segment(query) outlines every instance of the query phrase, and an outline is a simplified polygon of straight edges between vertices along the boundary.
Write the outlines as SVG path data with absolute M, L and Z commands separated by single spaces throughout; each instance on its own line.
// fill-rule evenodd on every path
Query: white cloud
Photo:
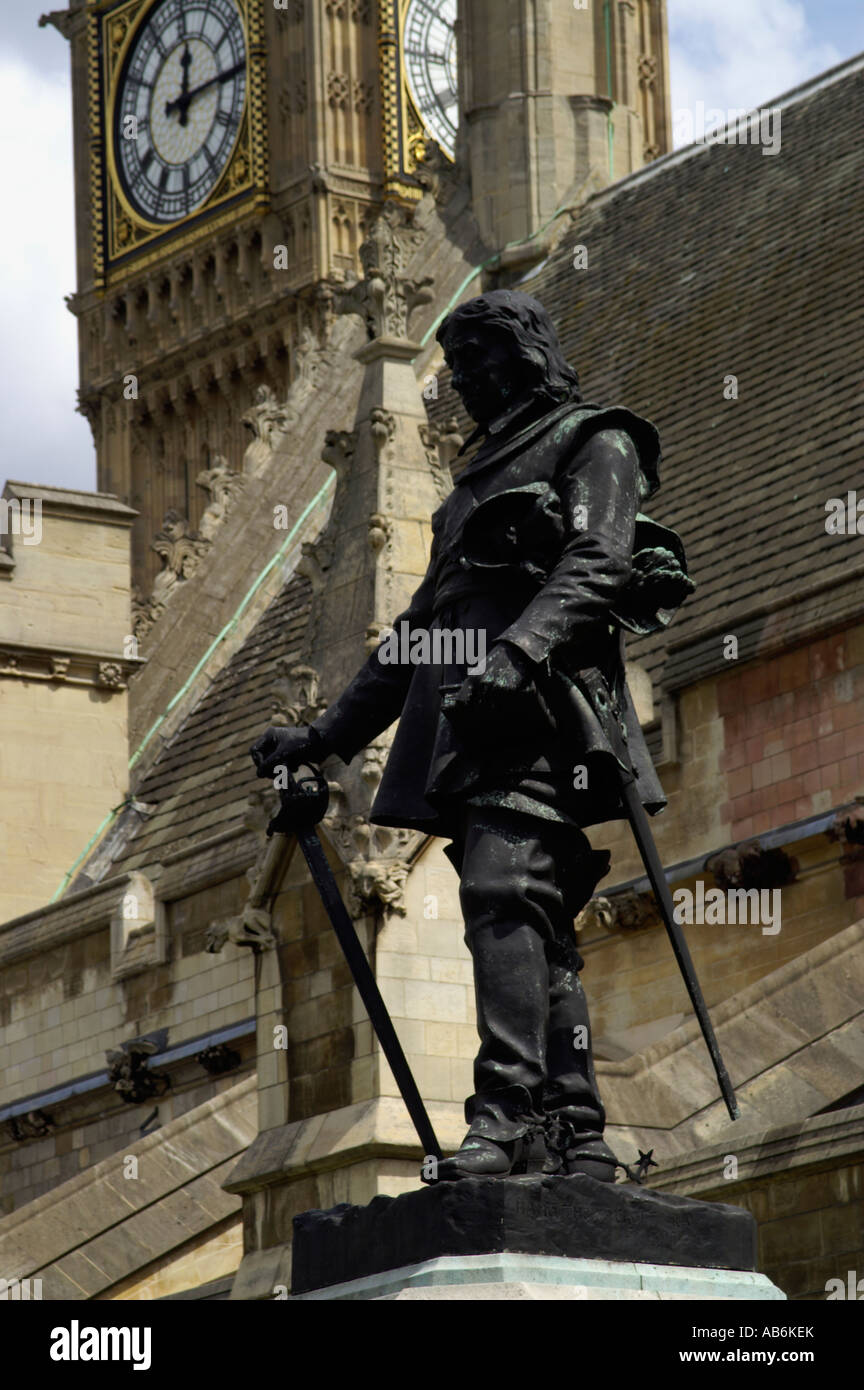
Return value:
M 817 42 L 808 24 L 803 3 L 793 0 L 669 0 L 672 102 L 673 114 L 687 110 L 697 115 L 700 109 L 728 110 L 766 106 L 779 95 L 840 62 L 842 56 L 832 43 Z M 702 133 L 697 124 L 696 137 Z
M 0 413 L 3 447 L 0 459 L 0 484 L 5 478 L 95 489 L 95 457 L 89 425 L 75 410 L 78 370 L 76 321 L 64 305 L 63 296 L 75 289 L 75 251 L 70 92 L 68 82 L 54 74 L 40 74 L 28 64 L 0 58 L 0 162 L 7 191 L 0 223 L 0 261 L 5 275 L 0 312 Z

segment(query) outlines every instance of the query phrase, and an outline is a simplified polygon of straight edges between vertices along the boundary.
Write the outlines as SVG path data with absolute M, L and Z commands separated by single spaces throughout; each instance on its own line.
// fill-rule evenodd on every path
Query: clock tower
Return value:
M 435 139 L 450 159 L 456 134 L 455 0 L 73 0 L 69 9 L 46 17 L 70 40 L 72 51 L 79 286 L 68 302 L 80 325 L 80 406 L 94 432 L 99 490 L 113 492 L 139 512 L 133 531 L 133 579 L 148 594 L 161 562 L 153 548 L 166 516 L 193 535 L 211 498 L 199 479 L 213 476 L 213 467 L 237 469 L 249 439 L 242 419 L 261 391 L 282 401 L 308 348 L 323 341 L 330 311 L 329 285 L 358 273 L 357 251 L 384 198 L 415 204 L 422 192 L 414 173 Z

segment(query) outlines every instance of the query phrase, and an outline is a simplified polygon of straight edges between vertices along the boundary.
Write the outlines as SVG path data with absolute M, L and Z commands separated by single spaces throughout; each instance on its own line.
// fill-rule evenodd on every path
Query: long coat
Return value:
M 384 664 L 380 647 L 314 726 L 346 762 L 402 715 L 370 816 L 374 823 L 452 836 L 456 809 L 466 800 L 490 801 L 585 826 L 622 816 L 615 762 L 635 772 L 641 801 L 652 815 L 666 805 L 623 677 L 621 626 L 644 632 L 665 624 L 671 613 L 638 625 L 626 618 L 626 597 L 631 580 L 640 502 L 658 487 L 659 440 L 653 426 L 623 408 L 604 409 L 572 400 L 542 413 L 523 411 L 494 427 L 432 519 L 433 542 L 428 570 L 408 609 L 393 621 L 395 634 L 461 630 L 485 633 L 488 648 L 499 638 L 519 648 L 534 664 L 537 717 L 512 730 L 462 737 L 443 708 L 467 674 L 465 661 Z M 560 541 L 545 562 L 489 566 L 467 543 L 484 506 L 520 488 L 553 497 L 560 522 Z M 521 537 L 508 535 L 519 553 Z

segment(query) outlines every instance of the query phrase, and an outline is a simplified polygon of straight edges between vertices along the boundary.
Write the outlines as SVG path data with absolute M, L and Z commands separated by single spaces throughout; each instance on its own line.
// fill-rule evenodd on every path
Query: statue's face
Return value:
M 477 325 L 460 333 L 452 332 L 447 335 L 444 345 L 445 360 L 452 371 L 452 383 L 468 412 L 478 424 L 485 425 L 514 405 L 532 389 L 526 378 L 525 368 L 514 345 L 505 335 L 484 331 Z

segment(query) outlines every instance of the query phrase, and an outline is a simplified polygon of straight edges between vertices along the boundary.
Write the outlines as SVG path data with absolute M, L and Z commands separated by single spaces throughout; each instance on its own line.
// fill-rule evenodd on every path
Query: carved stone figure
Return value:
M 401 715 L 372 809 L 372 824 L 445 836 L 458 875 L 467 942 L 473 956 L 480 1044 L 466 1117 L 471 1126 L 459 1153 L 438 1165 L 439 1180 L 515 1172 L 581 1173 L 612 1182 L 617 1161 L 603 1139 L 605 1113 L 596 1085 L 573 921 L 609 868 L 609 853 L 592 849 L 583 829 L 624 815 L 616 766 L 627 753 L 643 807 L 653 814 L 666 805 L 624 680 L 621 629 L 645 633 L 666 625 L 691 588 L 679 539 L 640 514 L 641 505 L 659 489 L 660 444 L 654 426 L 623 408 L 605 409 L 582 401 L 576 372 L 564 359 L 551 320 L 539 301 L 504 289 L 464 303 L 445 319 L 438 332 L 455 388 L 478 427 L 461 451 L 480 445 L 432 519 L 433 543 L 427 575 L 394 629 L 406 627 L 418 657 L 394 662 L 378 647 L 346 690 L 308 728 L 270 728 L 252 748 L 260 776 L 335 755 L 349 763 Z M 392 331 L 386 304 L 376 301 L 368 266 L 364 305 L 377 333 Z M 431 640 L 443 630 L 465 634 L 461 654 Z M 468 665 L 471 634 L 482 634 L 485 660 Z M 378 231 L 382 254 L 397 255 L 389 223 Z
M 243 475 L 233 472 L 225 456 L 217 455 L 209 469 L 200 470 L 195 483 L 207 492 L 211 499 L 202 516 L 199 528 L 199 537 L 209 543 L 224 522 L 236 497 L 243 489 L 245 482 Z

